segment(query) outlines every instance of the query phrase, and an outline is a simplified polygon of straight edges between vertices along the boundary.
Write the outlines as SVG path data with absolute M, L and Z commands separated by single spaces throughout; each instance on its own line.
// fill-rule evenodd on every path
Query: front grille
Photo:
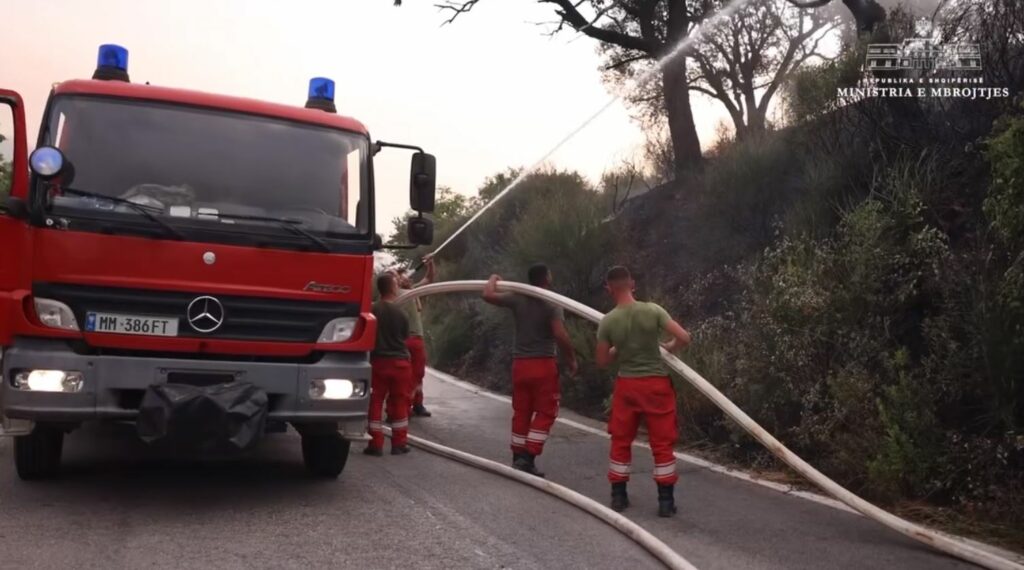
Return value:
M 203 387 L 234 382 L 237 379 L 234 373 L 201 372 L 185 371 L 167 372 L 167 382 L 172 383 Z
M 214 296 L 224 306 L 224 323 L 211 333 L 198 332 L 189 325 L 187 315 L 188 306 L 194 299 L 207 295 L 202 292 L 186 292 L 130 289 L 44 283 L 34 284 L 34 295 L 60 301 L 70 306 L 79 323 L 84 324 L 88 312 L 127 314 L 179 319 L 178 336 L 183 337 L 262 341 L 315 342 L 328 322 L 339 317 L 356 317 L 359 313 L 358 304 L 352 303 L 322 302 L 236 296 Z

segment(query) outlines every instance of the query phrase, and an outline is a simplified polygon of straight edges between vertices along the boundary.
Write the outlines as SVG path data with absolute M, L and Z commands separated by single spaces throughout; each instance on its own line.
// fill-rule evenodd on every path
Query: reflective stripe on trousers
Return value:
M 526 440 L 530 442 L 544 443 L 548 437 L 548 433 L 535 430 L 530 430 Z
M 382 419 L 383 409 L 386 404 L 388 416 L 392 422 L 392 447 L 402 447 L 407 444 L 410 386 L 412 378 L 411 365 L 409 359 L 383 358 L 375 358 L 371 360 L 372 373 L 370 402 L 368 416 L 369 430 L 371 438 L 370 448 L 383 449 L 384 441 Z
M 613 473 L 619 475 L 626 475 L 628 476 L 631 470 L 631 465 L 619 463 L 614 461 L 610 461 L 609 466 L 609 473 Z
M 556 360 L 552 357 L 547 358 L 516 358 L 513 363 L 512 372 L 512 405 L 513 409 L 512 426 L 512 453 L 527 453 L 536 456 L 541 454 L 549 432 L 558 414 L 560 394 L 558 370 Z
M 611 436 L 609 480 L 614 483 L 629 481 L 629 466 L 632 461 L 632 448 L 641 420 L 646 422 L 655 465 L 652 475 L 657 483 L 665 485 L 674 484 L 678 479 L 674 446 L 677 438 L 676 415 L 676 394 L 668 377 L 616 378 L 613 394 L 611 415 L 607 426 Z M 627 466 L 624 471 L 620 466 Z

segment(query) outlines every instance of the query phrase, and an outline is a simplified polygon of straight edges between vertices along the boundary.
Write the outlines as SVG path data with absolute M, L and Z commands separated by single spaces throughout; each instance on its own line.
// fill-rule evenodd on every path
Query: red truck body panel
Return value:
M 0 255 L 0 345 L 8 344 L 13 337 L 83 338 L 90 346 L 121 349 L 246 355 L 299 356 L 318 350 L 365 352 L 373 348 L 377 324 L 370 313 L 373 255 L 323 254 L 198 242 L 188 242 L 31 227 L 25 222 L 0 215 L 0 232 L 4 253 Z M 41 326 L 34 317 L 30 301 L 32 284 L 41 282 L 172 291 L 199 291 L 213 295 L 224 294 L 270 298 L 359 303 L 361 321 L 352 339 L 345 343 L 323 344 L 206 339 L 69 332 Z M 70 80 L 54 86 L 53 96 L 73 94 L 153 101 L 231 111 L 341 129 L 369 136 L 365 127 L 355 119 L 327 112 L 238 97 L 116 81 Z M 0 97 L 16 102 L 13 195 L 24 199 L 28 193 L 27 143 L 23 108 L 19 94 L 0 90 Z M 305 291 L 310 281 L 348 287 L 346 293 Z M 205 264 L 202 257 L 207 251 L 216 254 L 216 264 Z

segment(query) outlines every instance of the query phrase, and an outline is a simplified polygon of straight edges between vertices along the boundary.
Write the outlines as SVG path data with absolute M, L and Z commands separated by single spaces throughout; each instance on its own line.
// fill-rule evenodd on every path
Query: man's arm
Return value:
M 595 360 L 599 367 L 604 368 L 608 367 L 614 360 L 616 355 L 616 351 L 611 342 L 609 326 L 607 319 L 602 319 L 598 326 L 597 335 L 597 343 L 596 347 Z
M 436 270 L 432 254 L 423 256 L 423 261 L 426 268 L 426 273 L 423 279 L 411 286 L 414 288 L 420 287 L 434 282 L 436 277 Z
M 615 357 L 615 350 L 608 341 L 599 341 L 597 344 L 595 358 L 597 365 L 602 368 L 605 368 L 611 365 Z
M 551 320 L 551 329 L 562 356 L 566 362 L 571 376 L 575 376 L 578 371 L 578 363 L 575 351 L 570 338 L 565 327 L 564 322 L 560 317 L 557 316 Z
M 669 319 L 663 329 L 673 337 L 671 341 L 662 346 L 668 351 L 672 352 L 688 346 L 692 340 L 690 333 L 674 320 Z
M 512 295 L 507 293 L 497 293 L 497 283 L 502 279 L 498 274 L 493 274 L 484 286 L 482 297 L 484 301 L 494 305 L 505 307 L 509 306 Z

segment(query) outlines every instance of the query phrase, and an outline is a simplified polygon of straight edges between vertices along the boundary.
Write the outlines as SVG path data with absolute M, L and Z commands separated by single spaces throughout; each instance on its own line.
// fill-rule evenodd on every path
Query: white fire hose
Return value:
M 409 444 L 434 454 L 463 463 L 482 470 L 491 472 L 533 487 L 571 504 L 603 521 L 640 545 L 672 570 L 698 570 L 693 565 L 661 540 L 629 519 L 592 499 L 559 484 L 517 470 L 497 462 L 410 435 Z M 390 428 L 385 428 L 386 433 L 390 436 Z
M 1024 570 L 1024 566 L 968 543 L 957 537 L 921 526 L 896 516 L 862 499 L 824 475 L 787 448 L 726 397 L 708 381 L 672 354 L 662 350 L 662 358 L 670 368 L 678 373 L 783 462 L 827 493 L 867 517 L 911 538 L 952 556 L 994 570 Z M 595 309 L 548 290 L 521 283 L 502 281 L 498 283 L 498 291 L 519 293 L 547 301 L 595 323 L 599 323 L 604 315 Z M 434 283 L 410 290 L 395 301 L 401 303 L 425 296 L 454 293 L 480 293 L 486 282 L 477 280 Z

